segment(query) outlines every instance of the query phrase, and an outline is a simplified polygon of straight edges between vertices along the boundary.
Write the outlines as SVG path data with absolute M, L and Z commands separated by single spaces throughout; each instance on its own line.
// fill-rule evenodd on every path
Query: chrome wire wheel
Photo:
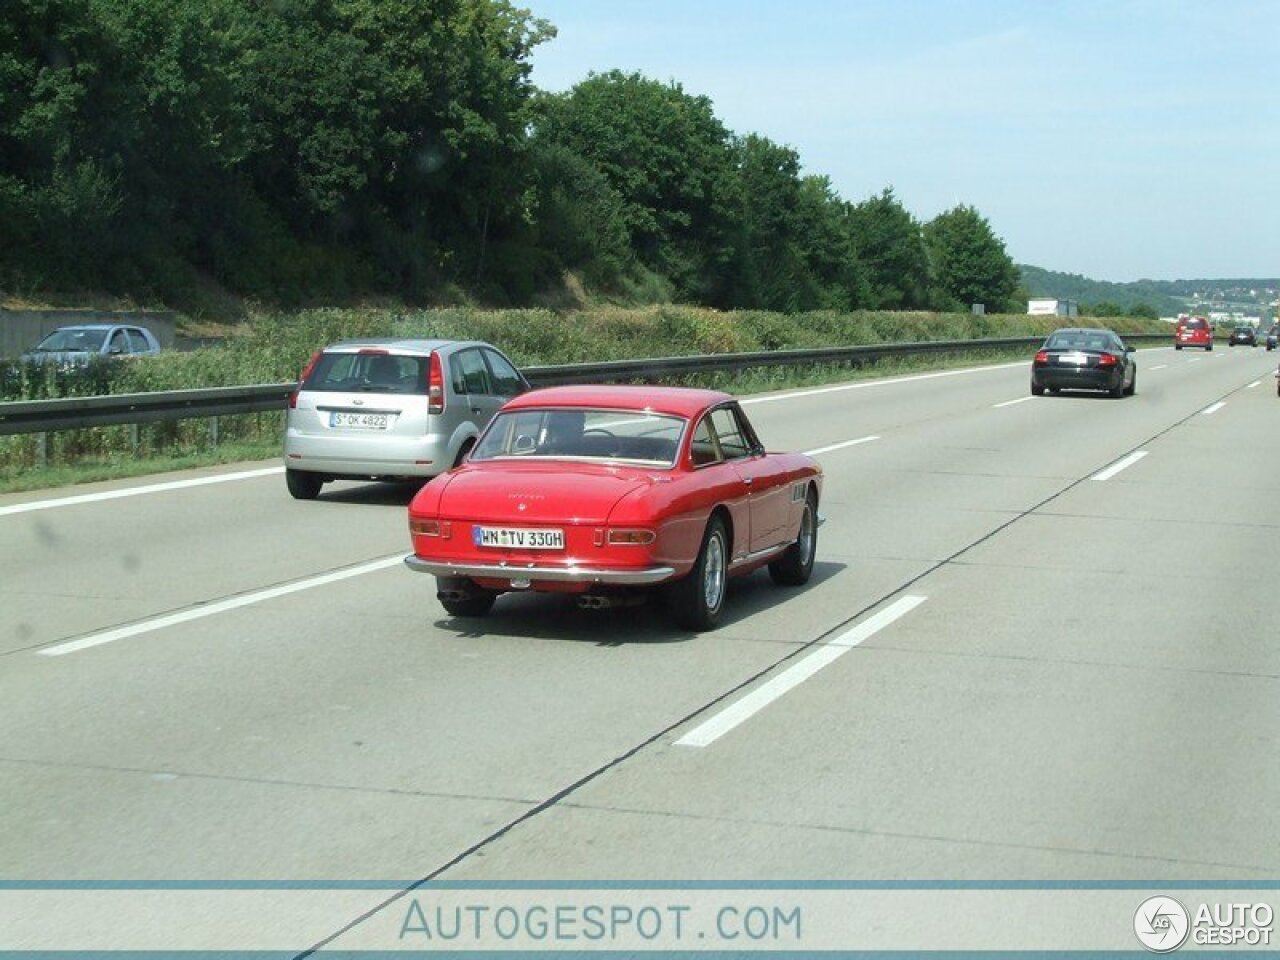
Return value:
M 706 609 L 713 613 L 720 608 L 724 597 L 726 578 L 726 570 L 724 544 L 720 531 L 715 530 L 706 545 L 706 556 L 703 571 L 703 598 Z

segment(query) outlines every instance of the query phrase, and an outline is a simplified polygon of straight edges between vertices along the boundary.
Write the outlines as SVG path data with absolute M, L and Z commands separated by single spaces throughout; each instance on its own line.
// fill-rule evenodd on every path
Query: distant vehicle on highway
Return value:
M 1252 326 L 1242 325 L 1234 328 L 1229 339 L 1229 346 L 1242 345 L 1257 346 L 1257 335 L 1256 331 Z
M 1265 347 L 1267 351 L 1275 350 L 1280 343 L 1280 325 L 1273 325 L 1266 335 L 1265 342 Z
M 696 631 L 713 629 L 720 620 L 729 579 L 767 565 L 775 583 L 798 586 L 810 580 L 816 548 L 822 469 L 803 453 L 767 453 L 738 403 L 728 394 L 708 390 L 628 386 L 579 386 L 538 389 L 513 400 L 496 416 L 463 466 L 423 486 L 409 506 L 409 526 L 414 552 L 404 560 L 411 569 L 437 576 L 437 597 L 451 616 L 483 616 L 502 592 L 527 591 L 576 594 L 580 605 L 594 609 L 641 600 L 644 588 L 662 586 L 670 612 L 681 627 Z
M 100 324 L 84 324 L 57 328 L 21 357 L 23 361 L 42 365 L 53 364 L 62 367 L 86 366 L 93 358 L 108 357 L 137 357 L 158 354 L 161 349 L 158 339 L 148 328 L 134 325 Z
M 1174 340 L 1175 349 L 1180 350 L 1185 346 L 1203 347 L 1207 352 L 1213 349 L 1214 331 L 1207 318 L 1200 316 L 1190 316 L 1184 315 L 1179 317 L 1175 331 Z
M 1136 363 L 1133 349 L 1125 344 L 1117 334 L 1105 328 L 1061 328 L 1050 335 L 1034 357 L 1031 373 L 1031 393 L 1036 396 L 1043 395 L 1046 389 L 1056 393 L 1064 389 L 1100 390 L 1109 392 L 1112 397 L 1132 396 L 1136 391 Z
M 530 388 L 513 363 L 493 345 L 474 341 L 371 339 L 338 342 L 316 353 L 301 373 L 299 385 L 288 399 L 284 453 L 287 489 L 296 499 L 315 499 L 325 482 L 338 479 L 385 480 L 434 477 L 460 462 L 490 419 L 506 401 Z

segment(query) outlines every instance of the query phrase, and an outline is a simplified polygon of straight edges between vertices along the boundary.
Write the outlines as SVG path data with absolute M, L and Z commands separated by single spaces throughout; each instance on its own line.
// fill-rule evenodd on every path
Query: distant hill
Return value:
M 1275 302 L 1280 295 L 1280 278 L 1244 278 L 1156 280 L 1144 279 L 1127 283 L 1118 283 L 1092 280 L 1081 275 L 1062 273 L 1024 264 L 1018 266 L 1023 286 L 1031 297 L 1047 297 L 1076 300 L 1084 309 L 1099 303 L 1115 304 L 1127 311 L 1140 304 L 1147 304 L 1162 316 L 1172 316 L 1182 312 L 1201 312 L 1220 311 L 1269 316 L 1276 314 Z
M 1020 263 L 1021 283 L 1031 297 L 1075 300 L 1085 309 L 1100 303 L 1109 303 L 1117 305 L 1126 311 L 1143 304 L 1153 308 L 1159 316 L 1172 316 L 1186 310 L 1186 301 L 1181 294 L 1168 286 L 1166 282 L 1143 280 L 1127 283 L 1096 281 L 1080 275 L 1052 271 Z

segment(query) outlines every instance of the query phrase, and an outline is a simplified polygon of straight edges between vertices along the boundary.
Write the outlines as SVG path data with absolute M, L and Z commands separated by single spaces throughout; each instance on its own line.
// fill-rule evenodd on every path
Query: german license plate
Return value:
M 1086 365 L 1088 361 L 1087 355 L 1080 353 L 1071 353 L 1059 355 L 1059 364 L 1068 364 L 1078 366 Z
M 330 412 L 330 428 L 384 430 L 389 427 L 389 415 L 385 413 L 368 413 L 338 412 Z
M 497 548 L 559 550 L 564 550 L 564 533 L 562 529 L 554 528 L 520 528 L 492 527 L 476 525 L 473 529 L 473 539 L 476 546 Z

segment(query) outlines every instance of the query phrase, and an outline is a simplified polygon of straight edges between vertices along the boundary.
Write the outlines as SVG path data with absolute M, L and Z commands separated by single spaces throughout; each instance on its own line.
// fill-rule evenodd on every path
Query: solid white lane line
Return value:
M 880 436 L 868 436 L 810 450 L 803 452 L 808 456 L 814 456 L 840 449 L 879 440 Z
M 1026 366 L 1026 360 L 1016 362 L 883 379 L 862 381 L 741 399 L 739 405 L 747 405 L 765 403 L 860 389 L 922 381 Z
M 0 516 L 92 503 L 147 494 L 171 491 L 193 487 L 254 478 L 283 473 L 283 465 L 275 467 L 139 486 L 32 502 L 16 504 L 0 507 Z
M 908 595 L 837 637 L 825 642 L 808 656 L 687 733 L 674 743 L 679 746 L 705 747 L 740 725 L 780 697 L 879 631 L 883 629 L 925 601 L 926 597 Z
M 1227 405 L 1222 401 L 1215 403 L 1202 411 L 1201 414 L 1206 416 L 1214 414 Z
M 1035 398 L 1030 395 L 1026 396 L 1015 399 L 994 404 L 992 408 L 997 409 L 1007 407 L 1017 404 L 1023 403 Z
M 60 656 L 236 609 L 279 597 L 395 566 L 402 563 L 404 554 L 399 554 L 304 580 L 262 590 L 191 608 L 187 610 L 91 635 L 35 651 L 42 656 Z
M 1261 385 L 1262 381 L 1258 380 L 1247 385 L 1246 389 L 1252 389 L 1257 387 Z
M 1189 358 L 1187 362 L 1190 363 L 1194 362 L 1198 362 L 1198 361 L 1203 358 L 1199 357 L 1195 357 L 1193 358 Z
M 1135 451 L 1109 467 L 1094 475 L 1091 479 L 1095 481 L 1106 481 L 1128 467 L 1136 463 L 1147 455 L 1147 451 Z
M 1166 364 L 1160 364 L 1147 368 L 1149 372 L 1166 368 L 1170 365 Z

